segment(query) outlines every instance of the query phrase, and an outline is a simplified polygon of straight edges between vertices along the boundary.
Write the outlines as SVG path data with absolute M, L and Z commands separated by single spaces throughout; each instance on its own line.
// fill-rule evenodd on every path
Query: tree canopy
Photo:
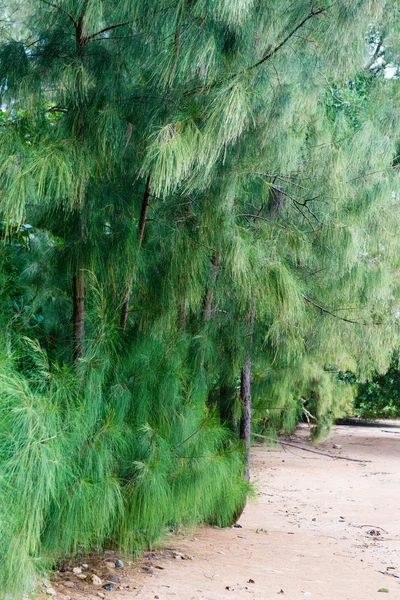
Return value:
M 1 297 L 0 436 L 0 580 L 10 591 L 30 590 L 40 572 L 66 553 L 113 544 L 131 552 L 147 546 L 164 532 L 185 523 L 209 522 L 224 525 L 233 522 L 248 492 L 251 426 L 272 430 L 293 428 L 306 408 L 319 435 L 352 401 L 352 389 L 336 377 L 339 371 L 353 370 L 361 377 L 386 370 L 399 343 L 398 315 L 399 219 L 398 155 L 400 132 L 398 80 L 375 66 L 384 51 L 391 65 L 397 52 L 393 39 L 400 24 L 392 2 L 353 1 L 169 0 L 13 0 L 4 7 L 0 28 L 0 88 L 2 107 L 0 126 Z

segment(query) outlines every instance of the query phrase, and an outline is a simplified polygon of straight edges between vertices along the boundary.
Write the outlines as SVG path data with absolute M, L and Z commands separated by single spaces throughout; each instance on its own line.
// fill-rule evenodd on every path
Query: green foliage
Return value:
M 363 126 L 368 116 L 368 102 L 371 90 L 376 82 L 373 73 L 366 71 L 358 74 L 344 86 L 340 86 L 339 84 L 333 81 L 329 83 L 327 93 L 326 103 L 328 114 L 333 121 L 341 112 L 345 115 L 355 130 Z
M 358 416 L 368 419 L 384 418 L 389 419 L 396 419 L 400 417 L 400 378 L 398 357 L 395 356 L 387 373 L 381 374 L 374 374 L 370 381 L 359 383 L 354 405 L 355 411 Z
M 162 396 L 160 375 L 166 366 L 158 364 L 158 357 L 149 358 L 145 385 L 160 392 L 156 400 L 170 410 L 150 411 L 151 398 L 137 390 L 131 380 L 125 379 L 124 373 L 139 377 L 128 355 L 121 353 L 118 372 L 104 366 L 104 348 L 92 351 L 91 358 L 83 363 L 80 378 L 69 369 L 49 364 L 47 355 L 37 343 L 26 339 L 19 359 L 32 363 L 28 375 L 20 375 L 14 360 L 3 360 L 0 382 L 0 455 L 1 465 L 0 500 L 2 519 L 0 524 L 1 544 L 1 583 L 10 594 L 19 591 L 23 582 L 28 583 L 41 563 L 49 565 L 58 556 L 77 550 L 84 551 L 110 544 L 132 551 L 148 547 L 166 531 L 183 523 L 191 525 L 207 520 L 225 526 L 248 491 L 242 477 L 241 456 L 227 433 L 199 399 L 184 407 L 179 403 L 180 373 L 171 374 Z M 169 362 L 179 360 L 176 352 L 172 351 L 164 360 Z

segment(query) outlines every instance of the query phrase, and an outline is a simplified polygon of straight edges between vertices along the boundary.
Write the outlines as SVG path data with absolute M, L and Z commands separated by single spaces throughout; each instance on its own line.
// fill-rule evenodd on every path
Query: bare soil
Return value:
M 105 598 L 124 600 L 138 597 L 142 600 L 158 599 L 195 600 L 270 600 L 280 597 L 289 600 L 368 600 L 381 597 L 380 589 L 386 588 L 393 598 L 400 598 L 400 422 L 380 422 L 371 427 L 355 424 L 335 426 L 333 434 L 317 449 L 347 457 L 365 459 L 370 462 L 360 463 L 334 459 L 292 448 L 256 446 L 253 452 L 252 476 L 258 498 L 249 502 L 240 520 L 241 528 L 220 529 L 203 526 L 190 534 L 179 534 L 170 538 L 163 549 L 147 553 L 142 560 L 133 562 L 124 557 L 124 568 L 114 568 L 108 560 L 118 557 L 112 553 L 88 561 L 88 566 L 82 569 L 81 577 L 70 572 L 59 573 L 51 584 L 60 599 L 67 594 L 73 600 Z M 89 573 L 96 573 L 104 584 L 113 577 L 119 579 L 113 592 L 88 583 Z M 291 440 L 308 445 L 308 429 L 301 426 Z

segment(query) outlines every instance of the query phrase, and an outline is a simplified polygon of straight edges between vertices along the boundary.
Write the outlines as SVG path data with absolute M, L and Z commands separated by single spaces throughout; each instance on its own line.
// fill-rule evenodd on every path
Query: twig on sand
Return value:
M 383 571 L 377 571 L 380 573 L 384 575 L 392 576 L 392 577 L 396 578 L 400 578 L 399 576 L 393 573 L 390 573 L 386 571 L 387 572 Z
M 266 436 L 259 434 L 252 434 L 256 437 L 262 438 L 271 441 L 276 442 L 284 446 L 288 446 L 293 447 L 309 452 L 329 457 L 330 458 L 338 459 L 355 462 L 366 463 L 372 461 L 361 459 L 351 458 L 334 454 L 329 453 L 309 448 L 302 445 L 297 444 L 290 442 L 284 441 L 279 439 L 275 440 Z

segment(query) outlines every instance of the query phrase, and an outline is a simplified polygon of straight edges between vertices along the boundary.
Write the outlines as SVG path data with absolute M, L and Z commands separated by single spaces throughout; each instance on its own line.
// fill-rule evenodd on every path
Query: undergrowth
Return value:
M 242 456 L 239 448 L 231 440 L 230 435 L 207 408 L 201 394 L 182 401 L 185 385 L 177 371 L 172 376 L 170 368 L 168 385 L 161 389 L 164 384 L 161 374 L 177 356 L 172 352 L 157 364 L 149 358 L 145 382 L 141 384 L 129 359 L 121 360 L 117 369 L 112 369 L 95 355 L 82 363 L 80 373 L 49 363 L 46 354 L 38 344 L 26 341 L 32 367 L 28 374 L 20 374 L 14 360 L 3 359 L 0 378 L 0 585 L 11 595 L 34 589 L 37 575 L 55 564 L 61 556 L 78 551 L 85 552 L 106 547 L 117 547 L 127 552 L 137 552 L 150 546 L 166 532 L 177 526 L 208 522 L 222 526 L 230 524 L 237 507 L 242 504 L 248 490 L 242 476 Z M 161 395 L 164 400 L 164 409 L 155 406 Z

